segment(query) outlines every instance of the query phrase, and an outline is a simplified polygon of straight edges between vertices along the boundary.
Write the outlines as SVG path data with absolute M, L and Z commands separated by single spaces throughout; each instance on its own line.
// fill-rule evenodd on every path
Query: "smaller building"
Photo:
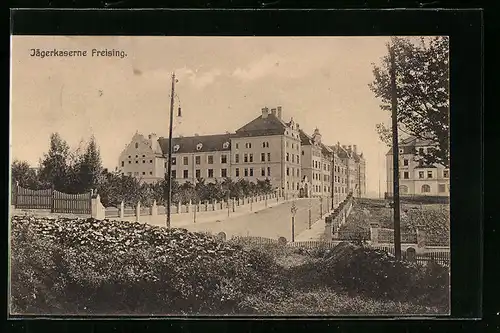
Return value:
M 418 152 L 426 153 L 428 149 L 432 149 L 430 141 L 419 140 L 414 137 L 410 137 L 401 141 L 399 145 L 399 187 L 401 195 L 418 195 L 441 196 L 449 196 L 450 192 L 449 169 L 439 164 L 427 165 L 418 157 Z M 387 194 L 392 197 L 393 191 L 393 152 L 391 148 L 386 155 L 387 183 Z

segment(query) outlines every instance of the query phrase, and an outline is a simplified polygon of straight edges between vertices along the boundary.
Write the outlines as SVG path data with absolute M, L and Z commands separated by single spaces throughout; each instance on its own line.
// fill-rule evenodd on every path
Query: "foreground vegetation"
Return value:
M 194 233 L 181 229 L 168 229 L 136 223 L 92 220 L 46 219 L 26 216 L 11 218 L 11 313 L 50 314 L 248 314 L 267 315 L 278 314 L 435 314 L 448 312 L 449 282 L 448 270 L 434 263 L 426 267 L 396 261 L 389 255 L 383 252 L 342 243 L 332 250 L 303 250 L 275 244 L 260 246 L 234 241 L 223 242 L 209 235 Z

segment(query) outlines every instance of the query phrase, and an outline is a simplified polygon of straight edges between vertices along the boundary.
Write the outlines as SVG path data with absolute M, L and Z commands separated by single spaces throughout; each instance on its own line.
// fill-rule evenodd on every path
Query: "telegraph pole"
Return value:
M 174 98 L 175 88 L 175 84 L 176 80 L 175 77 L 175 73 L 173 73 L 172 76 L 171 99 L 170 106 L 170 113 L 169 118 L 170 122 L 169 133 L 169 139 L 168 162 L 167 166 L 168 182 L 168 191 L 167 200 L 166 215 L 167 213 L 166 224 L 167 228 L 171 228 L 171 208 L 172 186 L 172 151 L 173 147 L 172 143 L 173 123 Z
M 394 236 L 395 256 L 397 260 L 401 260 L 401 249 L 400 226 L 400 209 L 399 186 L 399 159 L 398 136 L 397 102 L 396 70 L 393 45 L 389 46 L 390 60 L 391 91 L 392 111 L 392 127 L 393 161 L 393 193 L 394 225 Z

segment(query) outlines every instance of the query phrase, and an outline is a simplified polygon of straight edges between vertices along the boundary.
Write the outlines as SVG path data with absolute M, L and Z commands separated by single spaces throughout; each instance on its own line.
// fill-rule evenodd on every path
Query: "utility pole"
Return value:
M 175 84 L 176 80 L 175 77 L 175 73 L 173 73 L 172 76 L 171 99 L 170 106 L 170 113 L 169 117 L 170 121 L 169 134 L 169 139 L 168 162 L 167 166 L 168 182 L 168 191 L 167 200 L 166 215 L 167 213 L 166 224 L 167 228 L 171 228 L 171 208 L 172 186 L 172 151 L 173 147 L 172 143 L 173 123 L 174 98 L 175 88 Z
M 397 102 L 396 70 L 395 61 L 394 50 L 391 44 L 389 47 L 390 58 L 391 90 L 392 112 L 392 117 L 393 161 L 393 193 L 394 225 L 394 236 L 395 256 L 397 260 L 401 260 L 401 249 L 400 226 L 400 209 L 399 186 L 399 159 L 398 136 Z

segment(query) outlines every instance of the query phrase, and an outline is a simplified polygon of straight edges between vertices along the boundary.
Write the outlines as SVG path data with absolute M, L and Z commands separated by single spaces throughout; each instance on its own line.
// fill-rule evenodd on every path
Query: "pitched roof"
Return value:
M 399 144 L 399 149 L 403 149 L 402 155 L 403 154 L 414 154 L 416 151 L 416 147 L 423 147 L 433 145 L 433 142 L 430 140 L 424 140 L 418 139 L 414 136 L 410 136 L 401 140 Z M 387 153 L 386 155 L 388 155 L 392 154 L 392 146 Z
M 276 116 L 272 114 L 268 114 L 268 116 L 264 118 L 261 115 L 237 130 L 234 136 L 237 137 L 257 136 L 272 135 L 278 135 L 283 134 L 287 126 L 283 121 Z
M 181 154 L 182 153 L 210 152 L 217 151 L 231 151 L 231 140 L 232 134 L 217 134 L 215 135 L 209 135 L 185 137 L 177 137 L 172 139 L 173 153 Z M 169 139 L 161 137 L 158 141 L 164 155 L 168 154 L 169 146 Z
M 310 136 L 301 129 L 299 129 L 299 134 L 301 142 L 301 145 L 312 145 L 313 140 L 311 136 Z

